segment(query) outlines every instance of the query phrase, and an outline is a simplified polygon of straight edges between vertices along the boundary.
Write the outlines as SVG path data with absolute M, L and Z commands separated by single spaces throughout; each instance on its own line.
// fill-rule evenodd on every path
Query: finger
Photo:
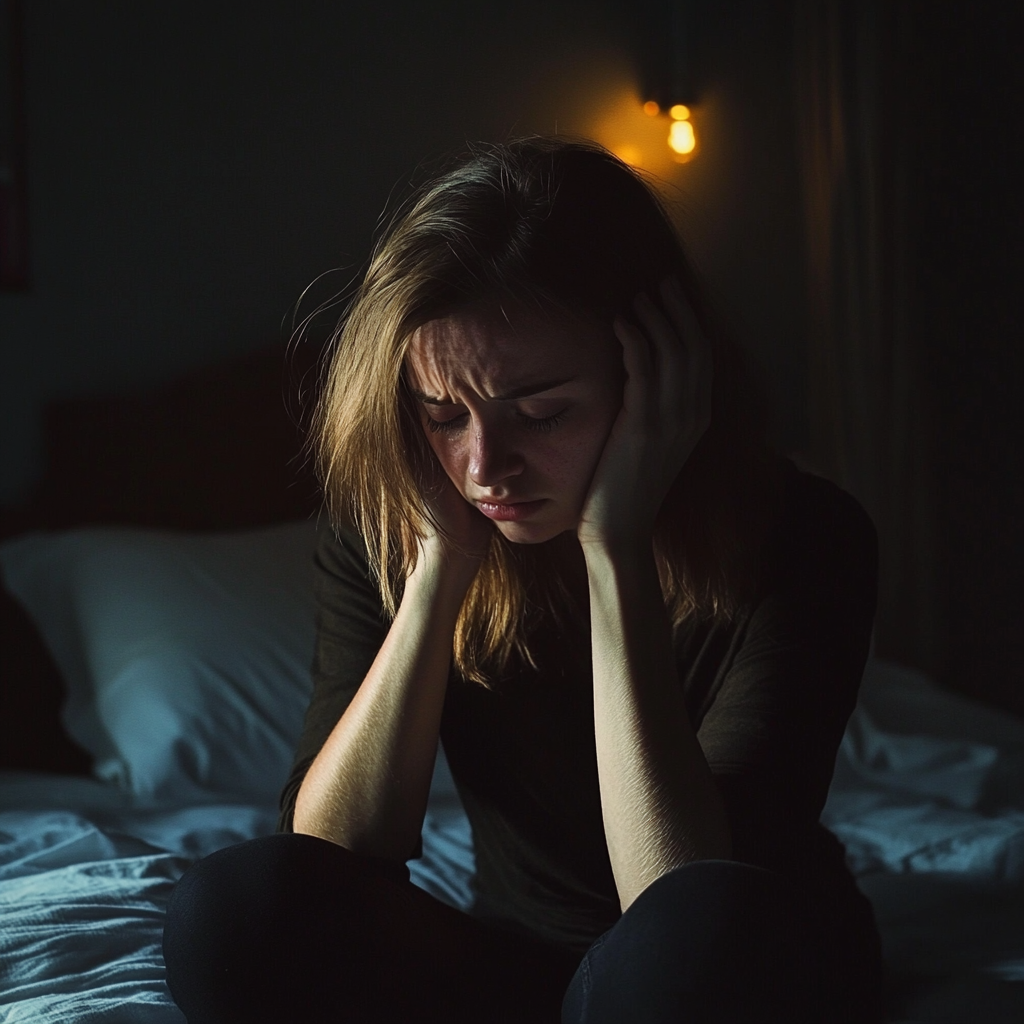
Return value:
M 655 369 L 651 351 L 651 345 L 646 334 L 637 327 L 620 317 L 616 317 L 613 323 L 613 329 L 622 346 L 624 367 L 627 375 L 623 397 L 623 405 L 628 408 L 639 409 L 650 404 L 645 401 L 654 383 Z
M 658 363 L 663 365 L 680 362 L 680 335 L 666 316 L 645 293 L 641 293 L 634 299 L 634 307 L 641 322 L 655 347 L 655 356 Z M 670 366 L 665 366 L 665 369 L 671 371 Z
M 659 290 L 666 309 L 670 316 L 676 329 L 682 334 L 687 336 L 695 331 L 699 331 L 699 326 L 692 306 L 688 299 L 680 281 L 675 275 L 669 275 L 661 281 Z
M 694 372 L 689 342 L 647 295 L 641 294 L 635 299 L 635 307 L 642 312 L 646 328 L 658 353 L 657 377 L 659 405 L 663 415 L 669 417 L 669 421 L 674 422 L 683 410 L 694 410 L 693 385 Z
M 701 422 L 705 425 L 710 415 L 710 401 L 713 371 L 713 353 L 710 341 L 702 329 L 694 311 L 677 277 L 672 275 L 661 282 L 661 294 L 670 316 L 684 340 L 687 353 L 687 371 L 688 397 L 694 404 Z
M 688 300 L 678 279 L 673 276 L 662 280 L 660 288 L 661 296 L 675 330 L 684 343 L 689 356 L 702 348 L 700 343 L 704 336 L 692 306 Z

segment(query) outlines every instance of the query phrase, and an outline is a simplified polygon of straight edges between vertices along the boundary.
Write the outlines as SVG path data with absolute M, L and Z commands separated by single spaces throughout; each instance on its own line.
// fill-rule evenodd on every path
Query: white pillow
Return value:
M 318 526 L 304 522 L 244 533 L 201 535 L 138 529 L 91 528 L 52 534 L 31 534 L 0 545 L 0 563 L 9 591 L 21 602 L 38 627 L 66 681 L 68 696 L 62 719 L 70 735 L 95 757 L 95 774 L 149 802 L 201 801 L 223 795 L 274 803 L 289 770 L 311 689 L 310 668 L 314 644 L 313 557 Z

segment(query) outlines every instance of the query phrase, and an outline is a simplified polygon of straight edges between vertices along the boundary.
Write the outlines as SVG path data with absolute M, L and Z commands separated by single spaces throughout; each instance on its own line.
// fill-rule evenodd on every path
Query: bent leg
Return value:
M 823 935 L 792 884 L 778 874 L 736 861 L 711 860 L 694 862 L 667 874 L 647 888 L 614 926 L 587 953 L 565 996 L 562 1021 L 566 1024 L 617 1024 L 626 1020 L 640 1024 L 676 1024 L 705 1022 L 809 1022 L 825 1020 L 828 993 L 821 990 L 824 966 Z
M 189 868 L 172 893 L 163 941 L 169 990 L 191 1024 L 282 1022 L 410 1021 L 517 1020 L 523 1012 L 556 1020 L 561 995 L 576 966 L 545 946 L 490 929 L 411 884 L 405 865 L 356 855 L 323 839 L 299 834 L 278 834 L 220 850 Z

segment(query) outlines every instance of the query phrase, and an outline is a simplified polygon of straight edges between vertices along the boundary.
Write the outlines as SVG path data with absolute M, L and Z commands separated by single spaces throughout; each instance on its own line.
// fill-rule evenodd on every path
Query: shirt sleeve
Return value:
M 292 832 L 296 796 L 308 769 L 363 681 L 386 637 L 390 625 L 385 616 L 378 590 L 370 577 L 364 544 L 356 532 L 344 529 L 323 531 L 315 557 L 316 643 L 312 668 L 313 690 L 293 765 L 280 799 L 279 831 Z
M 805 836 L 817 826 L 830 786 L 839 745 L 855 703 L 869 648 L 877 597 L 878 554 L 876 529 L 858 503 L 834 484 L 800 473 L 789 490 L 788 511 L 766 557 L 759 598 L 749 610 L 736 649 L 698 731 L 698 738 L 725 802 L 732 829 L 734 858 L 772 868 L 792 860 L 793 850 L 806 847 Z

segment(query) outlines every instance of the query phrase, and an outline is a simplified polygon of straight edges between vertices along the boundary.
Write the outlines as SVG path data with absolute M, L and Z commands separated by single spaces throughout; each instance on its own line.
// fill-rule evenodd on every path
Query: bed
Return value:
M 60 681 L 61 756 L 52 752 L 34 768 L 0 770 L 0 1022 L 183 1024 L 164 983 L 160 946 L 164 909 L 174 882 L 192 861 L 220 847 L 274 831 L 278 791 L 287 773 L 309 692 L 308 670 L 314 639 L 311 556 L 322 522 L 308 512 L 283 523 L 280 504 L 257 522 L 240 521 L 237 511 L 176 514 L 175 529 L 146 522 L 145 508 L 165 508 L 134 491 L 137 508 L 119 525 L 69 527 L 36 515 L 49 529 L 21 530 L 0 544 L 0 567 L 6 594 L 24 617 L 19 632 L 34 634 Z M 915 671 L 872 658 L 839 753 L 824 820 L 846 845 L 850 865 L 877 912 L 888 970 L 887 1021 L 1015 1023 L 1024 1019 L 1024 721 L 948 692 Z M 413 881 L 455 907 L 468 908 L 474 899 L 472 836 L 439 748 L 420 859 L 410 862 Z M 8 720 L 6 734 L 15 742 L 20 724 Z M 102 509 L 84 521 L 118 518 Z

